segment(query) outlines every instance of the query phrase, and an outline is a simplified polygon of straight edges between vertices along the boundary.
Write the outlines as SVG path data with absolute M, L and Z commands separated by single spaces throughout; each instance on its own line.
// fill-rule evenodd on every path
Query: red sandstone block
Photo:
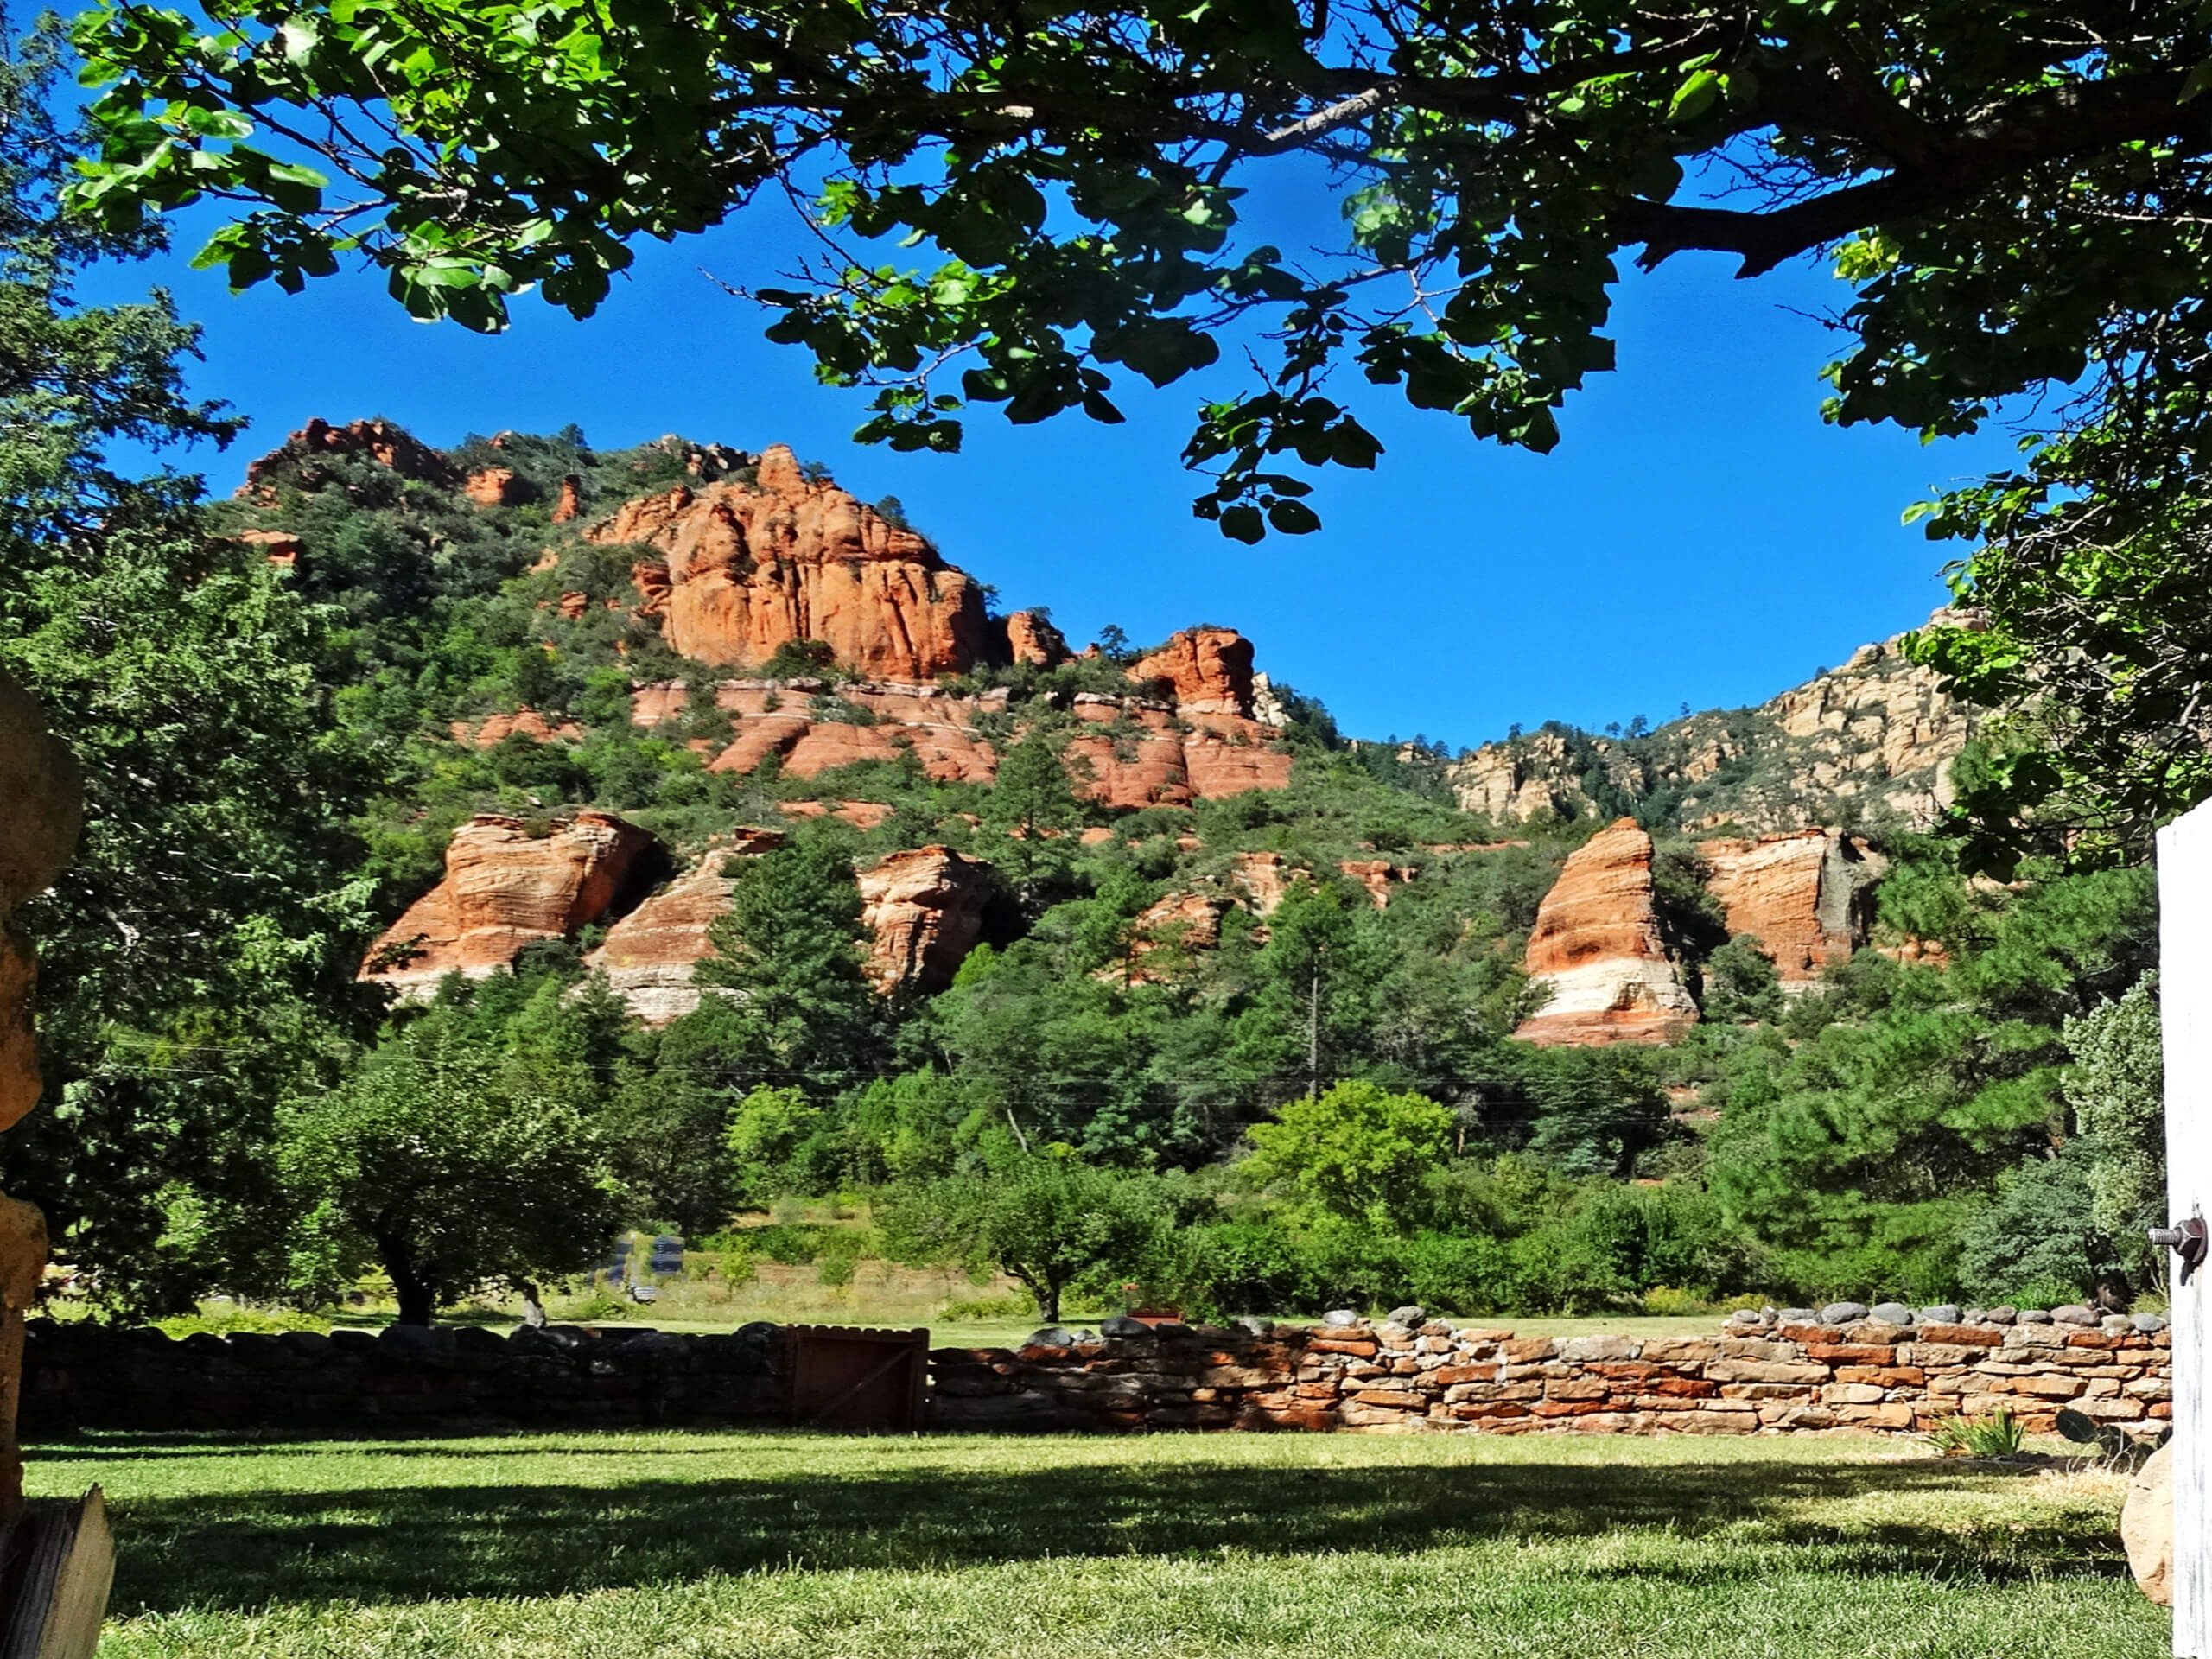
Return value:
M 2001 1330 L 1993 1326 L 1926 1325 L 1916 1328 L 1916 1336 L 1919 1341 L 1952 1345 L 1991 1347 L 1998 1345 L 2002 1338 Z
M 1359 1403 L 1369 1406 L 1395 1410 L 1414 1410 L 1425 1409 L 1429 1402 L 1421 1395 L 1409 1391 L 1392 1389 L 1369 1389 L 1359 1392 L 1354 1397 Z
M 1719 1393 L 1719 1385 L 1702 1379 L 1673 1376 L 1656 1379 L 1647 1386 L 1656 1395 L 1681 1398 L 1714 1397 Z
M 1553 1344 L 1550 1339 L 1506 1340 L 1502 1345 L 1503 1355 L 1510 1361 L 1518 1363 L 1530 1363 L 1548 1358 L 1552 1352 Z
M 1349 1355 L 1363 1358 L 1372 1358 L 1378 1351 L 1376 1344 L 1371 1341 L 1315 1338 L 1307 1344 L 1309 1351 Z
M 1446 1366 L 1440 1368 L 1430 1375 L 1440 1385 L 1447 1387 L 1472 1382 L 1489 1382 L 1497 1380 L 1498 1369 L 1495 1364 Z
M 1447 1414 L 1453 1418 L 1466 1421 L 1492 1421 L 1503 1419 L 1526 1418 L 1531 1414 L 1527 1407 L 1510 1402 L 1469 1402 L 1446 1408 Z
M 1895 1347 L 1838 1344 L 1813 1344 L 1807 1346 L 1807 1355 L 1811 1359 L 1834 1363 L 1885 1366 L 1893 1363 L 1897 1357 Z
M 1545 1389 L 1546 1397 L 1554 1400 L 1581 1401 L 1605 1399 L 1611 1391 L 1609 1384 L 1602 1379 L 1560 1378 L 1548 1382 Z
M 1806 1400 L 1811 1397 L 1813 1384 L 1802 1383 L 1754 1382 L 1726 1383 L 1719 1390 L 1721 1397 L 1731 1400 L 1750 1401 L 1764 1400 Z
M 1393 1360 L 1388 1369 L 1394 1376 L 1408 1376 L 1420 1375 L 1421 1368 L 1416 1359 L 1408 1357 Z
M 1639 1381 L 1670 1374 L 1664 1367 L 1643 1362 L 1592 1362 L 1582 1368 L 1590 1374 L 1610 1379 L 1629 1381 Z
M 1916 1366 L 1901 1366 L 1846 1365 L 1836 1369 L 1836 1380 L 1842 1383 L 1867 1383 L 1886 1388 L 1924 1386 L 1927 1376 L 1922 1368 Z
M 2079 1331 L 2069 1334 L 2065 1341 L 2069 1347 L 2078 1349 L 2096 1349 L 2111 1350 L 2118 1344 L 2116 1339 L 2100 1332 Z
M 1600 1399 L 1579 1401 L 1541 1400 L 1531 1403 L 1529 1408 L 1534 1415 L 1559 1418 L 1581 1416 L 1606 1412 L 1612 1408 L 1607 1401 Z
M 1653 1414 L 1653 1427 L 1674 1432 L 1698 1434 L 1736 1434 L 1756 1433 L 1760 1425 L 1754 1415 L 1693 1410 L 1663 1410 Z

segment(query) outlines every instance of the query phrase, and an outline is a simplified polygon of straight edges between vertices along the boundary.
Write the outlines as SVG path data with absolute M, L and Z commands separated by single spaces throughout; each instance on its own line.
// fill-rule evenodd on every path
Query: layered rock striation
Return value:
M 1678 1039 L 1694 1022 L 1699 1013 L 1662 936 L 1654 898 L 1651 839 L 1632 819 L 1622 818 L 1571 855 L 1541 906 L 1525 951 L 1525 967 L 1533 982 L 1548 988 L 1548 1001 L 1514 1033 L 1524 1040 L 1548 1046 L 1599 1046 L 1614 1043 L 1662 1043 Z
M 873 936 L 869 968 L 870 980 L 880 992 L 911 991 L 928 995 L 945 988 L 981 937 L 985 909 L 993 891 L 993 873 L 988 865 L 969 860 L 941 844 L 895 852 L 859 876 L 864 923 Z
M 1477 749 L 1452 765 L 1447 774 L 1461 806 L 1504 822 L 1588 817 L 1599 811 L 1593 780 L 1616 800 L 1667 799 L 1669 817 L 1687 830 L 1737 827 L 1754 834 L 1777 834 L 1853 815 L 1924 830 L 1939 818 L 1955 796 L 1949 769 L 1979 728 L 1977 712 L 1947 696 L 1936 674 L 1906 659 L 1902 635 L 1858 649 L 1847 662 L 1752 709 L 1694 714 L 1639 738 L 1600 737 L 1552 727 Z M 1929 622 L 1958 622 L 1953 613 L 1938 612 Z
M 926 683 L 941 675 L 965 673 L 983 659 L 988 632 L 982 590 L 967 575 L 945 563 L 920 535 L 894 526 L 836 485 L 805 477 L 789 448 L 773 445 L 760 456 L 749 483 L 741 475 L 629 502 L 584 533 L 591 542 L 651 549 L 635 575 L 646 610 L 660 617 L 669 645 L 682 655 L 713 664 L 764 664 L 782 647 L 818 639 L 832 647 L 837 663 L 870 678 Z
M 646 831 L 613 815 L 586 810 L 546 833 L 519 818 L 481 814 L 457 829 L 448 848 L 444 878 L 406 911 L 372 945 L 359 974 L 360 981 L 392 987 L 405 1000 L 426 999 L 449 971 L 480 978 L 507 964 L 532 943 L 565 939 L 586 925 L 600 921 L 651 882 L 661 868 L 659 843 Z
M 786 837 L 778 830 L 747 827 L 714 841 L 693 867 L 652 893 L 611 927 L 601 944 L 584 958 L 586 967 L 605 973 L 613 992 L 648 1026 L 664 1026 L 697 1007 L 702 991 L 694 982 L 695 965 L 712 952 L 707 932 L 712 923 L 728 911 L 734 878 L 728 873 L 732 860 L 753 856 L 783 844 Z
M 1705 841 L 1698 849 L 1712 872 L 1707 886 L 1725 908 L 1726 929 L 1732 936 L 1751 935 L 1775 965 L 1783 989 L 1796 993 L 1809 987 L 1830 963 L 1844 961 L 1867 942 L 1874 915 L 1875 893 L 1888 861 L 1864 842 L 1832 830 L 1809 830 L 1752 839 L 1728 838 Z
M 459 488 L 464 482 L 461 473 L 440 452 L 419 442 L 404 429 L 382 419 L 356 421 L 337 427 L 320 418 L 312 418 L 276 449 L 248 465 L 245 484 L 235 493 L 239 499 L 272 503 L 276 483 L 287 481 L 308 491 L 324 486 L 331 476 L 327 462 L 334 458 L 360 458 L 382 467 L 406 479 L 444 489 Z

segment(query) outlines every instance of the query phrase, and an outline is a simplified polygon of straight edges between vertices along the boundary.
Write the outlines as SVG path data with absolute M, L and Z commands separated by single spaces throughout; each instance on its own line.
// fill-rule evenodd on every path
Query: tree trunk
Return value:
M 434 1274 L 416 1270 L 410 1252 L 394 1240 L 379 1240 L 378 1254 L 387 1274 L 393 1283 L 398 1304 L 397 1323 L 404 1325 L 429 1326 L 433 1321 L 436 1303 L 436 1284 Z
M 1318 1098 L 1320 1056 L 1319 1052 L 1319 1007 L 1320 972 L 1317 963 L 1309 982 L 1309 1010 L 1307 1058 L 1308 1081 L 1307 1096 L 1309 1099 Z
M 1040 1320 L 1046 1324 L 1057 1324 L 1060 1321 L 1061 1287 L 1056 1281 L 1040 1281 L 1023 1275 L 1022 1281 L 1032 1295 L 1036 1306 Z

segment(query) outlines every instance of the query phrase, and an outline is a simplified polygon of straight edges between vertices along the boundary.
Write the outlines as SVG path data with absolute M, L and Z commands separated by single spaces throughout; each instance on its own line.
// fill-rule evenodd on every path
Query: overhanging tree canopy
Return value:
M 1738 254 L 1745 276 L 1824 250 L 1854 285 L 1834 412 L 1955 433 L 2008 392 L 2204 350 L 2200 223 L 2212 144 L 2212 32 L 2198 0 L 1647 2 L 1591 0 L 1207 0 L 1189 8 L 800 0 L 483 3 L 479 0 L 273 0 L 189 14 L 112 0 L 79 22 L 105 144 L 78 196 L 115 226 L 210 196 L 235 207 L 205 252 L 238 283 L 299 284 L 355 254 L 380 265 L 410 311 L 494 329 L 526 286 L 582 316 L 601 303 L 638 239 L 703 231 L 766 190 L 816 199 L 825 252 L 799 283 L 757 290 L 784 314 L 771 333 L 813 350 L 828 380 L 880 387 L 864 435 L 903 448 L 953 448 L 965 402 L 1000 403 L 1016 422 L 1074 410 L 1111 422 L 1116 373 L 1166 385 L 1216 362 L 1224 327 L 1243 321 L 1265 347 L 1242 391 L 1205 405 L 1187 458 L 1217 475 L 1198 510 L 1243 540 L 1317 523 L 1285 461 L 1371 467 L 1380 448 L 1326 379 L 1340 365 L 1468 421 L 1476 434 L 1548 448 L 1563 395 L 1611 364 L 1607 290 L 1627 250 L 1648 267 L 1686 249 Z M 1326 168 L 1345 207 L 1342 247 L 1296 258 L 1245 233 L 1238 197 L 1270 172 L 1318 183 Z

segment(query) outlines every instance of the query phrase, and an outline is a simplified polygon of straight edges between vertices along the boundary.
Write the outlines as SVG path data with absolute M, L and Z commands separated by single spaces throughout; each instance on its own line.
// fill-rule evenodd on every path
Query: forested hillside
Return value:
M 48 1205 L 86 1294 L 120 1307 L 170 1306 L 211 1290 L 312 1300 L 380 1269 L 414 1319 L 488 1283 L 534 1289 L 587 1267 L 623 1224 L 711 1235 L 784 1198 L 845 1193 L 871 1205 L 887 1251 L 991 1262 L 1056 1300 L 1123 1284 L 1219 1312 L 1412 1300 L 1465 1312 L 1688 1306 L 1745 1294 L 2125 1300 L 2154 1286 L 2136 1221 L 2153 1195 L 2157 1110 L 2150 880 L 2131 869 L 1970 885 L 1931 835 L 1972 722 L 1883 645 L 1768 705 L 1602 735 L 1551 727 L 1455 758 L 1433 745 L 1348 741 L 1315 699 L 1268 680 L 1234 628 L 1207 622 L 1141 647 L 1113 631 L 1077 651 L 1040 608 L 1005 612 L 886 499 L 868 507 L 793 455 L 678 441 L 599 453 L 576 430 L 430 448 L 382 423 L 314 423 L 255 465 L 237 499 L 197 506 L 189 587 L 251 620 L 284 665 L 258 677 L 296 765 L 208 791 L 206 828 L 252 836 L 266 891 L 233 892 L 217 954 L 252 969 L 99 1013 L 96 973 L 59 976 L 49 1078 L 62 1103 L 8 1147 L 9 1185 Z M 49 599 L 50 619 L 4 641 L 9 662 L 54 698 L 124 646 Z M 102 841 L 51 905 L 57 934 L 101 960 Z M 289 848 L 273 801 L 313 818 L 313 842 Z

